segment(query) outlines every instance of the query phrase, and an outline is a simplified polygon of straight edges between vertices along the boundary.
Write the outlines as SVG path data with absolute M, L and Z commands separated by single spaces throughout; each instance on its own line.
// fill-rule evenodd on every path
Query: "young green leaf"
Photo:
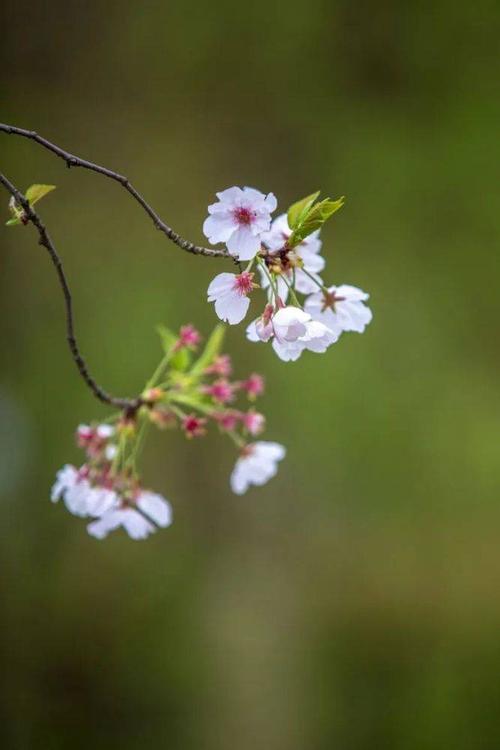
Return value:
M 178 336 L 165 326 L 161 324 L 156 327 L 156 329 L 160 337 L 162 344 L 165 353 L 169 353 L 177 342 Z
M 310 208 L 317 199 L 321 191 L 318 191 L 306 197 L 291 205 L 287 213 L 288 223 L 291 230 L 293 230 L 305 215 Z
M 225 335 L 225 327 L 222 325 L 217 325 L 214 329 L 207 341 L 206 345 L 198 360 L 195 363 L 191 371 L 191 375 L 197 376 L 202 374 L 206 367 L 210 365 L 216 356 L 220 353 Z
M 191 360 L 190 352 L 186 348 L 182 348 L 175 352 L 175 346 L 178 341 L 178 336 L 169 329 L 163 325 L 158 325 L 156 329 L 161 339 L 164 352 L 172 355 L 169 359 L 169 364 L 172 369 L 183 372 L 188 368 Z
M 288 241 L 288 246 L 293 247 L 301 243 L 304 239 L 315 231 L 321 228 L 326 221 L 338 210 L 344 205 L 344 198 L 342 197 L 335 201 L 328 199 L 323 200 L 309 208 L 307 212 L 298 225 L 297 225 Z
M 32 184 L 26 191 L 26 197 L 31 206 L 35 204 L 42 198 L 49 193 L 56 189 L 56 185 Z

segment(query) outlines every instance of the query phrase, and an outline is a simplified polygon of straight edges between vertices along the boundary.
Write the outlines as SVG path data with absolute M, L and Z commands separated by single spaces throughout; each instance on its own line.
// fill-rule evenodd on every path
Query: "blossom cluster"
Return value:
M 266 388 L 261 374 L 253 373 L 241 380 L 232 379 L 233 365 L 229 355 L 220 353 L 224 329 L 219 325 L 209 338 L 204 349 L 198 357 L 194 355 L 201 341 L 200 333 L 192 325 L 186 325 L 176 335 L 164 328 L 159 329 L 165 354 L 145 388 L 137 411 L 114 415 L 106 423 L 78 426 L 76 433 L 76 443 L 85 453 L 85 461 L 79 468 L 68 464 L 58 472 L 51 496 L 54 502 L 61 500 L 72 514 L 91 519 L 86 529 L 94 537 L 100 539 L 122 526 L 132 539 L 144 539 L 157 529 L 169 526 L 172 521 L 172 507 L 164 497 L 143 487 L 138 468 L 138 464 L 146 433 L 150 426 L 179 429 L 189 439 L 203 437 L 212 425 L 235 445 L 238 456 L 230 477 L 230 485 L 235 494 L 243 494 L 251 485 L 263 485 L 276 474 L 279 462 L 285 457 L 285 448 L 277 443 L 254 439 L 265 429 L 265 416 L 254 408 L 254 403 Z M 241 405 L 241 397 L 247 402 Z
M 211 244 L 224 243 L 237 261 L 248 261 L 248 265 L 237 274 L 226 272 L 218 274 L 207 289 L 208 301 L 214 303 L 217 316 L 230 324 L 238 324 L 246 317 L 250 304 L 250 294 L 259 287 L 267 293 L 262 312 L 246 329 L 247 339 L 253 342 L 269 342 L 282 361 L 296 361 L 305 350 L 323 354 L 344 332 L 351 331 L 362 333 L 372 318 L 372 312 L 365 303 L 369 295 L 352 285 L 326 286 L 321 276 L 326 264 L 321 252 L 320 230 L 327 219 L 342 206 L 344 200 L 332 201 L 328 199 L 317 202 L 318 192 L 291 206 L 289 210 L 272 221 L 271 215 L 277 206 L 276 198 L 249 187 L 232 187 L 217 194 L 218 201 L 208 207 L 209 215 L 202 227 Z M 256 268 L 259 283 L 255 282 Z M 305 296 L 302 303 L 298 295 Z

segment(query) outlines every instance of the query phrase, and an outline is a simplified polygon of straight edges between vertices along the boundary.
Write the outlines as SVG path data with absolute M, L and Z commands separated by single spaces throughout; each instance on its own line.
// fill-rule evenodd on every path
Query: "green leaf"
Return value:
M 225 327 L 219 323 L 214 329 L 207 341 L 205 348 L 191 370 L 191 374 L 197 376 L 202 374 L 206 367 L 210 365 L 216 356 L 220 353 L 225 335 Z
M 56 189 L 56 185 L 32 184 L 26 191 L 25 195 L 31 206 L 35 204 L 42 198 L 49 193 Z
M 315 231 L 321 228 L 326 221 L 338 210 L 344 205 L 344 196 L 335 201 L 329 199 L 325 199 L 309 208 L 307 212 L 294 230 L 288 242 L 289 247 L 293 247 L 301 243 L 304 239 Z
M 21 223 L 20 219 L 15 217 L 10 219 L 6 222 L 6 226 L 13 226 Z
M 183 372 L 188 368 L 191 361 L 191 356 L 186 347 L 180 349 L 176 352 L 174 352 L 174 348 L 178 341 L 179 337 L 164 325 L 158 325 L 156 329 L 161 339 L 164 352 L 167 354 L 171 353 L 172 355 L 169 361 L 169 367 L 178 371 Z
M 178 336 L 165 326 L 161 324 L 156 327 L 156 329 L 161 339 L 162 345 L 165 352 L 166 353 L 170 352 L 178 340 Z
M 288 223 L 291 230 L 294 230 L 296 226 L 312 205 L 317 199 L 321 191 L 318 191 L 306 197 L 291 205 L 287 213 Z

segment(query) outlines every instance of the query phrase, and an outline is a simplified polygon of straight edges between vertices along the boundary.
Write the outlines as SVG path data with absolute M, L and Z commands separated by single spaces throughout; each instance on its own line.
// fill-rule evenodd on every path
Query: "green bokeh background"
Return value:
M 31 228 L 0 229 L 0 618 L 0 737 L 6 750 L 44 749 L 297 750 L 500 748 L 500 399 L 498 219 L 498 4 L 492 0 L 355 3 L 346 0 L 276 3 L 93 2 L 6 3 L 1 6 L 1 120 L 36 130 L 72 151 L 125 173 L 177 231 L 196 242 L 215 190 L 244 183 L 277 194 L 281 207 L 317 188 L 348 201 L 323 233 L 329 283 L 352 283 L 370 291 L 375 320 L 363 336 L 348 334 L 324 356 L 306 355 L 293 366 L 279 362 L 269 348 L 247 343 L 241 327 L 228 331 L 228 348 L 237 360 L 237 375 L 262 370 L 269 386 L 261 405 L 268 417 L 267 437 L 287 444 L 289 454 L 278 477 L 264 489 L 236 498 L 227 489 L 234 453 L 219 436 L 193 443 L 172 432 L 152 439 L 143 470 L 148 483 L 172 499 L 176 523 L 146 543 L 135 543 L 118 533 L 101 544 L 86 535 L 84 524 L 48 502 L 49 488 L 60 465 L 80 458 L 71 437 L 75 424 L 107 415 L 80 382 L 65 345 L 62 302 L 52 269 Z M 32 143 L 0 137 L 1 168 L 16 184 L 55 183 L 59 189 L 40 206 L 72 282 L 80 343 L 98 380 L 116 393 L 135 393 L 155 366 L 159 353 L 154 325 L 193 322 L 207 334 L 215 320 L 204 294 L 212 275 L 227 268 L 223 261 L 190 257 L 168 243 L 121 188 L 96 175 L 67 168 Z

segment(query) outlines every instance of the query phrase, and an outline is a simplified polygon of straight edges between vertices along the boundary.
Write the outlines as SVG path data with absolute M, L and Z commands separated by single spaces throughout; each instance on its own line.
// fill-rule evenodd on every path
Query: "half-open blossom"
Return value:
M 250 302 L 248 295 L 254 287 L 253 280 L 254 273 L 244 272 L 237 275 L 225 272 L 217 275 L 210 284 L 207 291 L 208 298 L 208 302 L 215 302 L 215 309 L 216 313 L 221 320 L 226 321 L 231 324 L 238 324 L 246 315 Z
M 248 187 L 232 187 L 216 194 L 219 200 L 208 207 L 209 215 L 203 224 L 203 231 L 209 240 L 211 244 L 226 243 L 229 252 L 241 260 L 249 260 L 254 257 L 261 247 L 261 235 L 269 230 L 271 222 L 270 214 L 276 209 L 277 203 L 275 196 L 270 192 L 267 196 L 259 191 Z
M 322 353 L 338 339 L 339 333 L 331 330 L 321 322 L 313 320 L 310 314 L 294 306 L 288 306 L 278 310 L 274 315 L 270 323 L 272 327 L 271 336 L 273 349 L 282 361 L 296 361 L 305 349 L 318 353 Z M 258 334 L 258 320 L 252 322 L 247 328 L 247 338 L 251 341 L 256 342 L 262 340 Z
M 353 331 L 362 333 L 373 317 L 372 311 L 363 303 L 369 298 L 368 294 L 357 288 L 349 285 L 342 285 L 337 287 L 333 286 L 329 288 L 327 293 L 319 292 L 308 297 L 305 302 L 305 308 L 312 317 L 321 322 L 338 335 L 343 331 Z
M 188 324 L 180 328 L 179 337 L 175 348 L 179 349 L 183 348 L 196 349 L 201 340 L 201 336 L 199 332 L 192 325 Z
M 265 383 L 264 379 L 260 374 L 256 373 L 252 373 L 248 378 L 240 383 L 240 388 L 246 392 L 248 396 L 252 400 L 261 395 L 264 391 L 265 387 Z
M 68 510 L 75 515 L 81 517 L 95 517 L 100 516 L 116 504 L 117 497 L 115 492 L 105 487 L 92 486 L 86 475 L 85 467 L 79 470 L 70 465 L 66 465 L 57 474 L 51 493 L 51 501 L 56 502 L 62 498 Z
M 264 430 L 265 424 L 265 417 L 260 413 L 250 409 L 247 413 L 242 414 L 241 419 L 244 429 L 249 433 L 254 436 L 260 434 Z
M 240 456 L 237 461 L 230 478 L 231 489 L 237 494 L 243 494 L 252 485 L 263 485 L 277 473 L 278 462 L 283 459 L 286 453 L 285 447 L 275 442 L 259 441 L 244 447 Z
M 136 510 L 133 505 L 123 504 L 110 510 L 102 515 L 99 519 L 89 524 L 87 528 L 90 535 L 98 539 L 103 539 L 112 531 L 122 526 L 132 539 L 145 539 L 159 527 L 165 528 L 172 523 L 172 510 L 169 502 L 158 494 L 146 491 L 141 491 L 135 500 Z
M 306 323 L 311 320 L 311 315 L 307 313 L 302 309 L 295 306 L 288 306 L 280 309 L 276 312 L 272 320 L 274 333 L 278 339 L 291 342 L 295 341 L 307 333 Z
M 207 421 L 206 418 L 198 417 L 194 414 L 190 414 L 185 416 L 182 420 L 182 427 L 187 437 L 190 438 L 203 436 L 206 432 L 205 427 Z

